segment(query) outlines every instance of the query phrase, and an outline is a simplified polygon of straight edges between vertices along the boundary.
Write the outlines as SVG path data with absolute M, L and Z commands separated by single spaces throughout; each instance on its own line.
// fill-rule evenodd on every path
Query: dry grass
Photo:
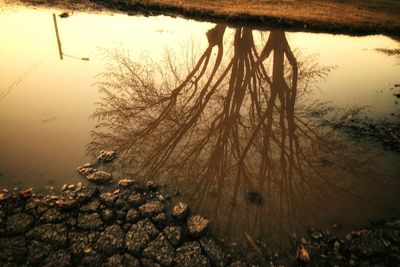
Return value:
M 271 27 L 271 24 L 295 28 L 306 28 L 312 31 L 321 31 L 362 34 L 383 33 L 400 36 L 400 0 L 257 0 L 151 0 L 75 0 L 71 1 L 55 0 L 18 0 L 24 2 L 47 4 L 74 4 L 85 2 L 96 3 L 111 9 L 115 9 L 133 12 L 137 10 L 152 12 L 165 12 L 178 14 L 201 19 L 215 19 L 233 22 L 247 22 L 264 23 Z

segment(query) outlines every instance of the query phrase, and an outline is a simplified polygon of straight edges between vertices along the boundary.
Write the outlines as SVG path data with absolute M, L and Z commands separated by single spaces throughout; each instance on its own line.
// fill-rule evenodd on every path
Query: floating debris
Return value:
M 68 18 L 70 16 L 68 12 L 63 12 L 57 16 L 61 17 L 59 18 Z

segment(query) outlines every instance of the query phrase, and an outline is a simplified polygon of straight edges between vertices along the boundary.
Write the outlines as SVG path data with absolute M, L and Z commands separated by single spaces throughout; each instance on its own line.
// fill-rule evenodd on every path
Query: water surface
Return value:
M 317 111 L 334 108 L 338 113 L 350 108 L 368 107 L 370 118 L 392 118 L 399 110 L 394 93 L 400 70 L 399 59 L 377 52 L 375 48 L 397 48 L 399 43 L 385 36 L 354 37 L 255 29 L 192 21 L 167 17 L 133 17 L 121 15 L 76 13 L 65 19 L 57 18 L 63 61 L 59 53 L 52 13 L 60 14 L 60 10 L 35 10 L 18 7 L 5 7 L 0 12 L 0 57 L 0 187 L 40 187 L 85 181 L 74 171 L 78 165 L 94 159 L 100 149 L 113 149 L 119 152 L 118 160 L 109 168 L 116 178 L 128 176 L 156 180 L 166 186 L 167 190 L 190 203 L 195 211 L 204 214 L 210 219 L 217 234 L 239 241 L 246 233 L 265 242 L 284 243 L 293 232 L 302 233 L 310 227 L 327 228 L 339 223 L 343 231 L 365 224 L 369 220 L 399 215 L 399 155 L 370 142 L 352 140 L 340 132 L 321 125 L 315 115 Z

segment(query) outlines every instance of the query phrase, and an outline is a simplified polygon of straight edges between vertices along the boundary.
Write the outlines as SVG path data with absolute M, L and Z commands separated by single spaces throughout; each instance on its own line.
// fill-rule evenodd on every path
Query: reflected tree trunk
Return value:
M 231 43 L 227 45 L 227 26 L 218 24 L 206 33 L 208 44 L 185 76 L 168 56 L 167 65 L 139 64 L 120 51 L 110 54 L 111 63 L 97 83 L 104 97 L 92 117 L 99 120 L 98 128 L 92 133 L 93 138 L 87 149 L 94 152 L 103 148 L 113 148 L 121 153 L 120 164 L 131 175 L 163 179 L 183 191 L 191 200 L 196 210 L 212 218 L 215 224 L 228 234 L 249 232 L 252 236 L 273 238 L 297 231 L 313 218 L 314 213 L 323 211 L 325 197 L 340 192 L 356 198 L 331 177 L 330 170 L 347 172 L 350 168 L 348 158 L 354 156 L 353 151 L 330 131 L 316 126 L 314 122 L 306 116 L 308 107 L 298 103 L 300 97 L 304 97 L 311 82 L 326 75 L 330 69 L 296 58 L 283 31 L 271 31 L 266 41 L 261 45 L 255 41 L 253 30 L 240 27 L 233 30 Z M 329 169 L 320 162 L 329 162 Z M 337 156 L 337 151 L 341 152 L 341 160 Z M 257 201 L 252 200 L 250 196 L 256 196 Z

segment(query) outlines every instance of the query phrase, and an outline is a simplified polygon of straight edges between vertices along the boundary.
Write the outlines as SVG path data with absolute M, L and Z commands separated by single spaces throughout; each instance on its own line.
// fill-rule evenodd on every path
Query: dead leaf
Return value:
M 308 251 L 305 245 L 303 244 L 301 244 L 298 249 L 297 252 L 296 259 L 304 263 L 306 263 L 310 262 L 310 256 Z

